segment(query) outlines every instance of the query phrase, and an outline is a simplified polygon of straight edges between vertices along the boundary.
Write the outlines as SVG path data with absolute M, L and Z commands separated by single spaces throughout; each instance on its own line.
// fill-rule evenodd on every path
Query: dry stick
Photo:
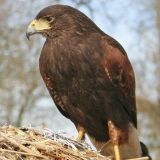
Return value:
M 43 153 L 44 154 L 53 158 L 60 159 L 62 159 L 62 157 L 60 158 L 61 157 L 54 155 L 56 154 L 47 153 L 49 152 L 42 151 Z
M 10 138 L 3 133 L 0 133 L 0 137 L 1 136 L 6 139 L 13 144 L 17 146 L 24 151 L 29 153 L 33 153 L 31 152 L 33 151 L 24 146 L 20 144 L 15 140 L 12 138 Z
M 12 138 L 7 137 L 5 134 L 1 133 L 0 132 L 0 136 L 1 136 L 6 139 L 13 144 L 17 146 L 24 151 L 29 153 L 33 153 L 31 152 L 33 151 L 24 146 L 20 144 L 15 140 Z
M 0 156 L 0 160 L 9 160 L 7 158 Z
M 149 160 L 149 157 L 139 157 L 141 158 L 137 158 L 127 159 L 128 160 Z
M 61 146 L 56 146 L 59 145 L 57 142 L 51 143 L 55 145 L 55 148 L 51 146 L 49 146 L 46 144 L 44 143 L 46 142 L 50 142 L 48 141 L 41 141 L 40 143 L 38 142 L 33 142 L 25 141 L 21 141 L 24 143 L 30 144 L 35 146 L 39 149 L 45 151 L 45 149 L 50 149 L 47 151 L 52 152 L 56 152 L 54 151 L 59 150 L 60 153 L 65 155 L 66 153 L 66 155 L 69 154 L 73 156 L 78 156 L 72 152 L 74 151 L 70 151 L 69 149 L 63 150 L 62 146 L 60 145 Z M 99 159 L 100 157 L 100 155 L 94 156 L 92 154 L 92 157 L 95 157 Z M 84 156 L 83 159 L 86 159 L 87 158 L 86 155 L 82 155 Z M 107 158 L 106 160 L 112 160 L 108 158 Z M 48 155 L 53 153 L 47 153 Z
M 29 153 L 17 151 L 15 151 L 4 149 L 0 149 L 0 152 L 8 152 L 18 154 L 31 156 L 35 156 L 36 157 L 48 159 L 46 156 L 38 155 L 33 153 Z
M 56 149 L 59 148 L 59 147 L 56 146 L 56 143 L 55 146 L 57 147 L 57 148 L 54 148 L 53 146 L 49 146 L 49 145 L 42 142 L 34 142 L 24 141 L 24 140 L 21 142 L 28 144 L 36 146 L 38 149 L 44 149 L 42 150 L 47 149 L 49 149 L 49 151 L 52 151 Z
M 68 154 L 72 154 L 70 155 L 75 156 L 77 155 L 73 154 L 73 152 L 68 150 L 67 148 L 67 151 L 63 151 L 62 148 L 63 150 L 62 146 L 56 146 L 58 145 L 57 141 L 56 143 L 54 142 L 56 144 L 54 144 L 56 148 L 55 148 L 51 146 L 46 145 L 45 142 L 50 142 L 48 141 L 41 141 L 40 143 L 38 142 L 31 142 L 23 140 L 22 143 L 25 143 L 30 144 L 35 146 L 41 150 L 43 150 L 44 153 L 43 154 L 45 153 L 45 155 L 48 154 L 46 155 L 55 156 L 52 154 L 56 154 L 52 152 L 56 152 L 54 151 L 59 150 L 59 152 L 65 155 L 66 154 L 67 155 Z M 48 151 L 51 153 L 46 153 L 45 149 L 50 149 Z M 84 156 L 83 159 L 86 159 Z M 59 155 L 58 157 L 60 158 Z M 51 143 L 53 144 L 53 142 Z
M 4 137 L 6 139 L 13 144 L 17 146 L 22 150 L 30 154 L 34 154 L 35 155 L 32 151 L 33 150 L 31 150 L 24 146 L 18 143 L 16 143 L 18 142 L 13 139 L 6 136 L 5 134 L 1 133 L 0 132 L 0 136 Z M 38 154 L 36 155 L 41 156 L 42 155 Z M 22 153 L 23 153 L 23 152 L 22 151 Z

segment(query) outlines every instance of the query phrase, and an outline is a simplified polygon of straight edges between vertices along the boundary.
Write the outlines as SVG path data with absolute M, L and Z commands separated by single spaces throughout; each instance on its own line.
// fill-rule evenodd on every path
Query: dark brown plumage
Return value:
M 102 143 L 111 142 L 108 140 L 112 139 L 112 129 L 110 133 L 109 124 L 113 125 L 118 136 L 116 137 L 118 142 L 121 146 L 128 144 L 130 150 L 135 150 L 135 153 L 130 155 L 124 153 L 124 148 L 120 148 L 122 158 L 134 158 L 131 156 L 141 156 L 141 150 L 139 141 L 136 134 L 137 122 L 137 118 L 135 96 L 135 82 L 134 73 L 132 67 L 125 51 L 121 45 L 115 40 L 100 30 L 89 18 L 79 11 L 71 7 L 63 5 L 54 5 L 41 10 L 29 27 L 27 34 L 28 38 L 31 34 L 40 33 L 47 38 L 42 50 L 39 63 L 41 74 L 50 94 L 59 110 L 63 115 L 71 120 L 77 128 L 83 128 L 97 148 L 100 149 Z M 111 153 L 109 147 L 101 152 L 106 155 Z M 135 145 L 131 139 L 135 137 Z

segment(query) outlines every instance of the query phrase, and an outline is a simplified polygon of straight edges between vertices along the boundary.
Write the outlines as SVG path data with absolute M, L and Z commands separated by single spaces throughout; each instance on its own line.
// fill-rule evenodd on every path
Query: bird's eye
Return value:
M 54 17 L 48 16 L 44 18 L 50 23 L 54 21 Z

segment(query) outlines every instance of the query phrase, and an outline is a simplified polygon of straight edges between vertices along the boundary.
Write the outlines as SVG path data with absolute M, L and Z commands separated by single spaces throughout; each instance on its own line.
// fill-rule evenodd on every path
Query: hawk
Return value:
M 140 157 L 143 155 L 148 155 L 148 151 L 145 145 L 141 142 L 139 140 L 137 132 L 137 116 L 135 94 L 135 79 L 133 69 L 126 53 L 122 46 L 113 38 L 106 34 L 90 19 L 86 15 L 74 8 L 64 5 L 53 5 L 45 8 L 40 11 L 35 18 L 29 25 L 26 33 L 28 38 L 32 35 L 37 34 L 44 36 L 46 40 L 42 49 L 39 61 L 40 72 L 48 90 L 59 111 L 67 118 L 73 122 L 78 132 L 78 139 L 83 141 L 85 133 L 88 135 L 91 141 L 95 146 L 104 156 L 113 155 L 116 160 L 127 158 Z

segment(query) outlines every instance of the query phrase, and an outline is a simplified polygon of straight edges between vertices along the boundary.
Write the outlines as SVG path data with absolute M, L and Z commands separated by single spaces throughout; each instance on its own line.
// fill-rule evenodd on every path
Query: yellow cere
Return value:
M 38 31 L 42 30 L 49 29 L 51 28 L 50 24 L 45 20 L 41 19 L 37 20 L 35 19 L 30 23 L 29 28 L 30 28 L 34 29 Z

